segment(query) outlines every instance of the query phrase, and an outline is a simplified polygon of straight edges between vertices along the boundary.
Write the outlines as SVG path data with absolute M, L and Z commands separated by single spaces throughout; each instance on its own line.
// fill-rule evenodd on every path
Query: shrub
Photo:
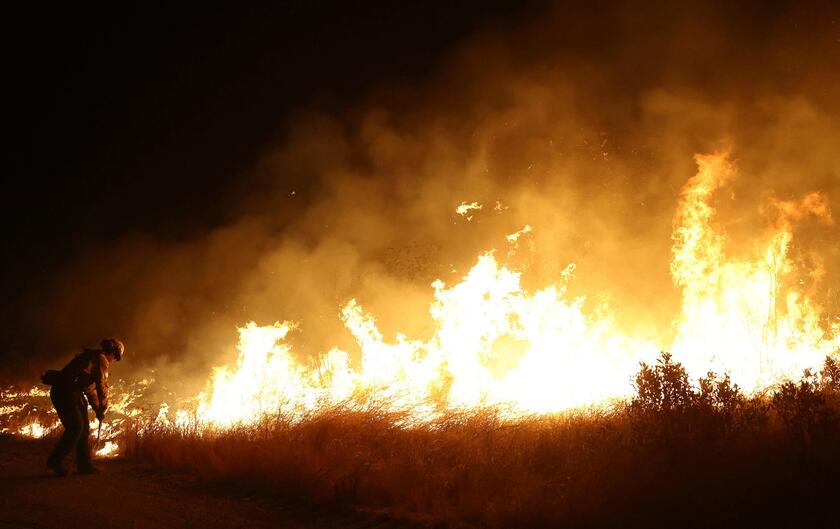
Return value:
M 672 443 L 679 437 L 686 441 L 699 438 L 711 442 L 727 437 L 733 432 L 733 425 L 736 413 L 743 402 L 743 397 L 737 385 L 733 384 L 728 376 L 720 377 L 710 372 L 699 381 L 699 388 L 695 388 L 690 382 L 687 372 L 681 364 L 674 361 L 669 353 L 663 352 L 653 367 L 641 362 L 640 369 L 635 379 L 636 394 L 627 408 L 639 442 Z
M 703 430 L 708 440 L 731 440 L 737 434 L 736 419 L 743 411 L 746 400 L 738 385 L 733 383 L 728 374 L 721 377 L 712 372 L 708 372 L 706 376 L 699 380 L 699 392 L 695 398 L 696 412 L 696 420 L 699 428 Z
M 808 443 L 821 417 L 825 398 L 819 389 L 819 385 L 815 376 L 806 370 L 802 379 L 797 383 L 790 381 L 784 382 L 774 394 L 771 401 L 772 407 L 782 422 L 796 439 L 802 443 Z
M 826 357 L 823 368 L 820 372 L 820 382 L 819 380 L 820 389 L 827 393 L 840 394 L 840 364 L 831 357 Z
M 673 415 L 684 413 L 694 402 L 697 397 L 688 379 L 687 373 L 681 364 L 672 361 L 672 356 L 666 352 L 662 352 L 656 364 L 652 367 L 643 362 L 640 363 L 640 370 L 635 379 L 636 395 L 631 402 L 630 406 L 632 410 L 642 414 Z

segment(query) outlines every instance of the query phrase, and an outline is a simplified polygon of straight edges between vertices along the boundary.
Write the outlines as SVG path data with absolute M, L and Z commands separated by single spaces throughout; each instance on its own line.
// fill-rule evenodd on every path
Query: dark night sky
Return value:
M 521 2 L 451 1 L 432 5 L 388 2 L 346 3 L 278 3 L 268 9 L 213 5 L 194 9 L 144 5 L 128 10 L 36 4 L 7 18 L 14 28 L 10 80 L 13 94 L 9 100 L 12 168 L 6 175 L 2 227 L 6 255 L 1 269 L 6 310 L 14 310 L 17 296 L 87 244 L 111 240 L 129 231 L 142 231 L 174 239 L 225 221 L 226 210 L 219 207 L 221 195 L 229 193 L 236 178 L 253 163 L 261 147 L 280 133 L 283 120 L 293 109 L 317 99 L 344 103 L 377 82 L 421 77 L 433 67 L 438 56 L 478 27 L 525 14 L 533 7 Z

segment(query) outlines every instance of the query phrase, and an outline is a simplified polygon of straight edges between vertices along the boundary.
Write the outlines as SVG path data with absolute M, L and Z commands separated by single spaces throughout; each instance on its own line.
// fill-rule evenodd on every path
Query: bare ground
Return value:
M 63 529 L 87 527 L 128 529 L 133 528 L 226 528 L 230 527 L 314 529 L 327 528 L 362 529 L 388 529 L 406 526 L 373 513 L 330 508 L 317 509 L 229 485 L 208 483 L 186 475 L 167 474 L 146 466 L 122 459 L 100 460 L 95 462 L 102 472 L 95 475 L 72 475 L 58 478 L 44 466 L 54 440 L 27 441 L 0 435 L 0 528 Z

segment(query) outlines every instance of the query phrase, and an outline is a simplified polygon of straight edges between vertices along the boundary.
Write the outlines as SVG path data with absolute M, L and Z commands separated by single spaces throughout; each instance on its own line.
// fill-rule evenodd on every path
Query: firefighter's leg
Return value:
M 63 433 L 48 459 L 48 466 L 57 473 L 61 474 L 66 473 L 61 465 L 66 456 L 75 448 L 82 432 L 82 419 L 75 404 L 75 395 L 69 391 L 54 390 L 51 391 L 51 399 L 64 429 Z
M 91 451 L 89 441 L 89 422 L 87 410 L 87 403 L 84 397 L 80 395 L 77 404 L 77 408 L 82 419 L 82 429 L 76 444 L 76 465 L 78 469 L 87 469 L 91 467 Z

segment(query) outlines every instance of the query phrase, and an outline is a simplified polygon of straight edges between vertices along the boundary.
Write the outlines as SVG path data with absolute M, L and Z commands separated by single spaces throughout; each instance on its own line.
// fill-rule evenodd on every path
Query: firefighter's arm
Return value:
M 87 386 L 83 390 L 88 403 L 94 411 L 98 418 L 100 414 L 98 410 L 100 409 L 99 401 L 96 390 L 93 386 Z
M 98 365 L 96 370 L 95 383 L 95 390 L 98 403 L 98 406 L 93 408 L 99 421 L 104 418 L 104 414 L 108 406 L 108 387 L 107 383 L 108 375 L 108 359 L 103 355 L 99 355 L 98 360 Z

